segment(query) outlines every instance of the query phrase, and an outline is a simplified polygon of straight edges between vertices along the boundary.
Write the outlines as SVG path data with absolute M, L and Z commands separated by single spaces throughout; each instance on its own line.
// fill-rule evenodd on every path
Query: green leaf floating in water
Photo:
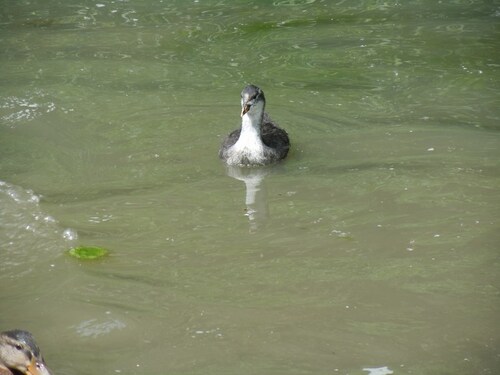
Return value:
M 84 246 L 78 246 L 80 247 L 76 247 L 69 250 L 69 254 L 74 257 L 79 258 L 77 259 L 88 260 L 97 259 L 107 255 L 108 251 L 106 249 L 98 247 Z

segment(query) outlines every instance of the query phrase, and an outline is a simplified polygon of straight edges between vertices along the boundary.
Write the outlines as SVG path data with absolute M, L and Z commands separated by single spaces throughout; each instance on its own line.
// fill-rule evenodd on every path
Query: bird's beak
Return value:
M 51 375 L 51 373 L 47 367 L 46 367 L 45 363 L 41 361 L 37 361 L 35 357 L 33 357 L 27 369 L 26 375 Z
M 241 116 L 242 117 L 249 111 L 250 107 L 250 105 L 246 104 L 245 103 L 242 107 Z

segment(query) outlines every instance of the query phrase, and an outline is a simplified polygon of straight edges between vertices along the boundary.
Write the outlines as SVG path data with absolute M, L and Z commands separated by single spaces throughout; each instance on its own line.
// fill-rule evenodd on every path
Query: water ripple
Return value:
M 5 276 L 14 276 L 19 277 L 31 271 L 40 258 L 56 249 L 63 250 L 69 247 L 73 241 L 77 239 L 77 234 L 72 228 L 63 229 L 55 218 L 42 211 L 39 206 L 40 196 L 29 190 L 0 180 L 0 221 L 2 225 L 0 229 L 0 247 L 3 251 L 0 266 L 0 275 Z
M 56 104 L 46 98 L 47 95 L 41 90 L 36 90 L 21 96 L 9 96 L 0 100 L 0 112 L 1 116 L 0 119 L 11 126 L 19 122 L 33 120 L 46 113 L 53 112 L 56 108 Z

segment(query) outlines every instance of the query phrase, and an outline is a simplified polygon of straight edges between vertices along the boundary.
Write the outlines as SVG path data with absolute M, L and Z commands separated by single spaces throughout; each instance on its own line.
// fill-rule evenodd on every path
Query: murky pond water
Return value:
M 34 332 L 55 374 L 494 374 L 500 370 L 499 288 L 500 116 L 500 6 L 492 1 L 236 1 L 102 1 L 20 1 L 3 3 L 0 12 L 0 329 L 24 328 Z M 263 87 L 268 101 L 268 113 L 291 134 L 292 150 L 286 162 L 271 168 L 227 169 L 216 157 L 221 138 L 239 124 L 239 92 L 248 81 Z M 111 254 L 100 261 L 77 261 L 66 254 L 75 245 L 104 246 Z

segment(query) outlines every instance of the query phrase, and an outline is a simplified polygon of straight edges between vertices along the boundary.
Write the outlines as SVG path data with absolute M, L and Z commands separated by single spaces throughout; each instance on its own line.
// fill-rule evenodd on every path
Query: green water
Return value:
M 21 328 L 33 331 L 54 374 L 388 374 L 384 367 L 396 374 L 497 374 L 500 370 L 499 286 L 500 128 L 500 5 L 494 1 L 318 1 L 311 0 L 241 1 L 3 1 L 0 11 L 0 329 Z M 216 158 L 221 138 L 239 125 L 239 92 L 249 82 L 259 85 L 266 93 L 268 113 L 291 134 L 292 149 L 286 162 L 272 168 L 229 170 Z M 80 261 L 67 255 L 68 248 L 81 245 L 105 247 L 110 255 L 98 261 Z

